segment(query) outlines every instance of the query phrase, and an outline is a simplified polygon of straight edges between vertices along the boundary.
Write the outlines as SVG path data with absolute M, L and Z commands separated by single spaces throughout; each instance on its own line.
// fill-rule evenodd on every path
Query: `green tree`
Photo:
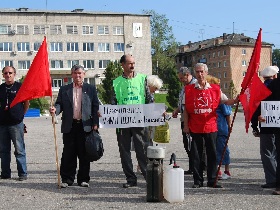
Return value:
M 274 49 L 272 53 L 272 61 L 273 65 L 278 65 L 276 66 L 280 67 L 280 49 Z
M 170 105 L 174 107 L 177 106 L 179 92 L 180 90 L 180 85 L 177 76 L 176 69 L 175 56 L 177 51 L 177 47 L 179 43 L 177 43 L 172 31 L 172 27 L 168 25 L 168 20 L 165 15 L 161 15 L 157 13 L 153 10 L 144 10 L 143 13 L 151 15 L 150 21 L 151 29 L 151 42 L 152 66 L 153 74 L 157 74 L 161 78 L 166 85 L 167 83 L 169 88 L 168 90 L 169 96 L 166 98 Z
M 98 87 L 98 91 L 100 91 L 99 95 L 102 102 L 106 104 L 111 104 L 111 101 L 113 93 L 113 80 L 122 74 L 123 70 L 119 61 L 114 61 L 116 62 L 110 62 L 105 70 L 103 74 L 104 74 L 105 78 L 102 82 L 102 87 Z
M 175 108 L 176 107 L 178 106 L 178 98 L 179 92 L 181 89 L 181 84 L 178 79 L 177 75 L 177 71 L 176 68 L 175 68 L 170 71 L 169 72 L 168 90 L 168 94 L 166 98 L 171 107 Z

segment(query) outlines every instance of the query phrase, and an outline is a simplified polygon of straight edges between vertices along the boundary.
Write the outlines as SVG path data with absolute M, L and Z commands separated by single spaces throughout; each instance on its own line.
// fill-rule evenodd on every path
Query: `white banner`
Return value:
M 165 111 L 165 104 L 161 103 L 153 103 L 149 104 L 129 105 L 99 105 L 99 109 L 101 116 L 99 119 L 99 124 L 100 128 L 117 128 L 138 127 L 142 127 L 153 126 L 164 125 L 165 123 L 163 115 Z
M 264 127 L 280 127 L 280 101 L 262 101 L 261 104 L 261 115 L 264 119 L 265 117 L 265 122 L 261 122 L 261 126 Z

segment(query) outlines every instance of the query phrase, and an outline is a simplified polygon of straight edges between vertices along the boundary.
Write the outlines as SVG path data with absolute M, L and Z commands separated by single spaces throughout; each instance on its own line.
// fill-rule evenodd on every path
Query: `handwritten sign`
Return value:
M 261 115 L 264 119 L 265 117 L 265 122 L 262 122 L 261 125 L 263 127 L 280 127 L 280 101 L 262 101 L 261 104 Z
M 156 126 L 165 124 L 164 118 L 162 115 L 165 111 L 165 104 L 161 103 L 154 103 L 150 104 L 126 105 L 99 105 L 99 109 L 101 116 L 99 119 L 99 124 L 100 128 L 120 128 L 135 127 L 139 127 Z

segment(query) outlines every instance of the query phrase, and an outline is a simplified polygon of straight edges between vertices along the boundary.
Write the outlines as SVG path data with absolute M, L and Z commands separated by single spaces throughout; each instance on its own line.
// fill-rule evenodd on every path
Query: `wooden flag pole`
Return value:
M 52 121 L 54 132 L 54 139 L 55 147 L 56 163 L 57 170 L 58 182 L 58 188 L 61 188 L 60 173 L 60 171 L 58 159 L 58 150 L 57 143 L 56 132 L 56 128 L 55 124 L 56 124 L 55 114 L 56 113 L 52 114 Z M 51 105 L 53 108 L 53 95 L 51 98 Z
M 219 164 L 216 175 L 215 179 L 214 186 L 215 187 L 217 183 L 218 175 L 219 172 L 222 164 L 222 160 L 223 161 L 226 150 L 230 136 L 230 135 L 232 131 L 233 124 L 235 120 L 238 109 L 239 103 L 240 102 L 239 99 L 236 105 L 235 110 L 231 124 L 229 129 L 229 133 L 224 147 L 223 150 L 220 162 L 219 163 Z

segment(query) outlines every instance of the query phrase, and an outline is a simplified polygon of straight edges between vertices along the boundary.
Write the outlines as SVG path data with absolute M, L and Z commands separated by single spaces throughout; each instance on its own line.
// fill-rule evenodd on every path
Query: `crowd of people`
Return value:
M 217 182 L 217 174 L 219 179 L 231 179 L 230 167 L 230 151 L 226 144 L 231 125 L 231 106 L 239 101 L 238 96 L 234 99 L 229 99 L 220 89 L 220 80 L 208 74 L 208 66 L 203 63 L 197 63 L 194 68 L 194 76 L 189 68 L 181 67 L 178 71 L 178 78 L 182 85 L 182 89 L 178 97 L 178 106 L 172 113 L 172 117 L 176 118 L 181 114 L 182 143 L 187 154 L 189 169 L 185 171 L 185 175 L 193 175 L 193 188 L 199 188 L 204 186 L 205 170 L 207 179 L 206 187 L 223 188 Z M 62 112 L 62 119 L 61 132 L 63 136 L 63 149 L 60 167 L 61 187 L 66 188 L 74 184 L 77 173 L 77 184 L 82 187 L 89 187 L 90 175 L 90 162 L 85 155 L 85 143 L 86 135 L 93 130 L 97 131 L 99 127 L 99 101 L 95 85 L 84 83 L 85 71 L 84 66 L 74 65 L 71 70 L 73 82 L 60 88 L 56 102 L 49 110 L 52 115 L 58 115 Z M 16 69 L 11 66 L 6 66 L 1 70 L 6 82 L 0 85 L 0 147 L 1 169 L 1 179 L 11 179 L 11 141 L 14 145 L 18 174 L 18 181 L 24 181 L 28 178 L 24 138 L 24 129 L 23 118 L 29 106 L 29 101 L 20 102 L 11 109 L 10 105 L 21 85 L 20 83 L 15 81 Z M 120 62 L 123 69 L 123 74 L 113 80 L 113 85 L 112 105 L 122 105 L 147 104 L 155 102 L 154 93 L 162 87 L 163 81 L 156 75 L 148 76 L 139 72 L 135 71 L 135 61 L 132 55 L 126 54 L 121 57 Z M 116 129 L 117 140 L 122 167 L 126 180 L 122 187 L 127 188 L 137 186 L 137 177 L 134 171 L 131 155 L 131 150 L 133 145 L 140 172 L 146 180 L 147 159 L 146 154 L 148 145 L 152 145 L 154 127 L 128 127 Z M 262 128 L 259 123 L 265 120 L 261 115 L 259 106 L 252 119 L 253 136 L 260 137 L 260 153 L 265 175 L 265 184 L 260 187 L 267 188 L 276 188 L 274 194 L 280 195 L 280 154 L 280 128 Z M 279 89 L 280 82 L 277 76 L 279 69 L 274 66 L 269 66 L 260 72 L 265 84 L 273 93 L 265 100 L 270 101 L 280 101 Z M 220 164 L 224 165 L 224 172 L 218 171 Z

